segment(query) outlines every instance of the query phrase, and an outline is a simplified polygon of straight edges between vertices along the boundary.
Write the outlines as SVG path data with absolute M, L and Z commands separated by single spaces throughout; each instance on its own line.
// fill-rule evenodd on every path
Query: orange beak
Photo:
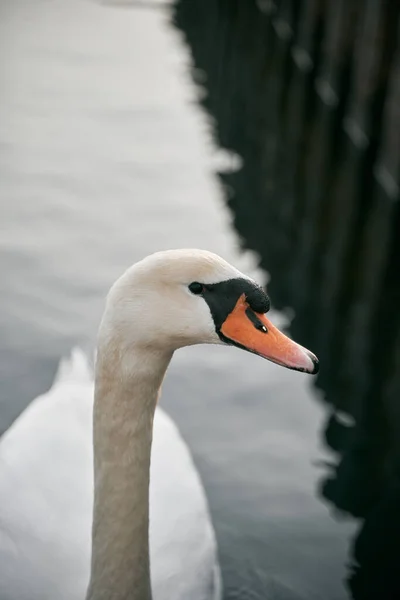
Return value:
M 293 341 L 281 332 L 262 314 L 254 312 L 249 306 L 243 293 L 233 310 L 228 316 L 222 325 L 220 331 L 227 340 L 282 366 L 292 369 L 313 374 L 318 372 L 318 358 L 308 350 Z

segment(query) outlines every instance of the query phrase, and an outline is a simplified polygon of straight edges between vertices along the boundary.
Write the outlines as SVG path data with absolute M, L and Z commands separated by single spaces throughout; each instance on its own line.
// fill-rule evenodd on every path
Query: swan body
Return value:
M 88 585 L 87 600 L 217 600 L 222 595 L 215 538 L 203 488 L 189 452 L 174 423 L 157 405 L 161 383 L 174 351 L 180 347 L 197 343 L 234 344 L 287 367 L 313 373 L 317 370 L 317 359 L 310 352 L 285 337 L 264 316 L 270 304 L 265 292 L 251 280 L 216 255 L 201 250 L 178 250 L 157 253 L 132 266 L 111 288 L 99 332 L 94 385 L 86 357 L 76 348 L 70 361 L 63 361 L 51 390 L 33 402 L 0 441 L 0 586 L 2 600 L 83 600 Z
M 70 357 L 62 360 L 51 389 L 33 401 L 0 440 L 0 600 L 83 600 L 89 579 L 91 526 L 93 505 L 93 452 L 92 445 L 93 375 L 86 354 L 76 347 Z M 154 600 L 219 599 L 221 595 L 221 584 L 215 537 L 203 487 L 189 451 L 174 422 L 161 408 L 155 410 L 150 482 L 150 556 L 152 568 L 151 577 Z

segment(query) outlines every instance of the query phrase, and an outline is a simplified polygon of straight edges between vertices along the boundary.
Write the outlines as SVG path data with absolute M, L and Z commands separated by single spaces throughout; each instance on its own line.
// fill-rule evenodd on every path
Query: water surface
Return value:
M 15 0 L 0 7 L 0 172 L 1 216 L 0 373 L 1 379 L 0 428 L 3 432 L 31 400 L 49 387 L 58 361 L 76 342 L 91 351 L 107 288 L 128 265 L 155 250 L 173 247 L 199 247 L 214 250 L 247 272 L 256 273 L 256 257 L 242 252 L 214 172 L 219 157 L 211 139 L 207 118 L 196 105 L 198 92 L 190 81 L 188 53 L 161 3 L 106 3 L 77 0 Z M 327 414 L 310 377 L 288 371 L 235 349 L 198 347 L 177 352 L 164 385 L 162 402 L 176 420 L 192 450 L 207 492 L 219 543 L 226 599 L 343 600 L 348 597 L 345 584 L 349 546 L 357 524 L 352 519 L 338 518 L 316 493 L 325 469 L 320 462 L 330 456 L 320 435 Z

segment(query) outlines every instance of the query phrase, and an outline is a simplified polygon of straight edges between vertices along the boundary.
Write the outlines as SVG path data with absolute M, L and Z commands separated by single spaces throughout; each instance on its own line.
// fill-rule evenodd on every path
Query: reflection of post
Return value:
M 357 382 L 357 390 L 352 386 L 352 393 L 359 398 L 363 396 L 369 385 L 366 363 L 371 330 L 370 321 L 384 272 L 384 263 L 392 229 L 390 214 L 391 200 L 376 186 L 374 191 L 373 168 L 382 131 L 383 100 L 387 87 L 387 62 L 391 63 L 393 56 L 393 36 L 389 35 L 392 26 L 390 10 L 382 10 L 383 5 L 371 0 L 367 5 L 355 62 L 354 75 L 355 83 L 344 123 L 346 134 L 345 142 L 340 151 L 341 159 L 327 218 L 328 226 L 325 246 L 319 253 L 322 257 L 320 291 L 315 297 L 315 309 L 320 312 L 322 346 L 316 349 L 337 375 L 338 371 L 338 360 L 342 362 L 340 372 L 347 381 Z M 381 240 L 379 247 L 370 238 L 371 232 Z M 391 127 L 397 124 L 386 114 L 383 119 L 389 122 Z M 332 305 L 336 310 L 338 319 L 331 319 Z M 372 46 L 373 51 L 365 54 L 365 47 Z M 347 365 L 351 365 L 352 374 L 346 374 Z M 343 335 L 344 330 L 348 331 L 348 335 Z M 328 378 L 333 375 L 326 372 Z
M 398 109 L 400 102 L 400 50 L 391 62 L 392 67 L 387 96 L 383 111 L 382 126 L 378 129 L 381 138 L 377 164 L 374 170 L 369 157 L 365 176 L 366 184 L 362 190 L 361 207 L 362 218 L 357 231 L 359 235 L 353 242 L 351 249 L 353 267 L 350 274 L 352 293 L 352 301 L 348 311 L 347 324 L 348 335 L 344 339 L 340 370 L 342 378 L 351 378 L 358 381 L 360 396 L 369 388 L 372 374 L 376 372 L 373 361 L 375 342 L 375 332 L 379 336 L 386 323 L 392 322 L 388 312 L 382 312 L 383 306 L 379 307 L 379 302 L 386 301 L 390 293 L 387 289 L 387 269 L 390 264 L 390 251 L 394 252 L 394 246 L 399 230 L 394 226 L 399 208 L 396 200 L 399 195 L 398 186 L 388 185 L 380 173 L 384 172 L 395 182 L 400 165 L 400 143 L 395 151 L 393 147 L 393 134 L 400 134 L 400 113 Z M 374 129 L 369 128 L 368 135 L 373 140 L 378 138 L 377 124 Z M 373 123 L 380 124 L 376 110 L 371 112 L 370 118 Z M 382 351 L 386 354 L 388 344 L 382 343 Z M 394 269 L 393 276 L 396 288 L 398 280 Z M 387 62 L 387 53 L 383 52 L 383 63 Z M 373 147 L 370 156 L 375 157 L 376 152 Z M 381 83 L 387 91 L 385 78 Z M 382 353 L 379 349 L 378 361 Z M 366 204 L 364 198 L 371 200 Z M 353 230 L 349 235 L 354 238 Z M 349 295 L 346 290 L 345 299 Z
M 383 392 L 383 399 L 385 406 L 387 415 L 388 429 L 390 440 L 390 447 L 389 464 L 390 472 L 393 473 L 396 483 L 400 485 L 400 438 L 399 434 L 400 428 L 400 404 L 399 400 L 400 396 L 400 317 L 398 317 L 397 324 L 397 334 L 395 342 L 395 347 L 393 355 L 394 360 L 391 362 L 390 375 Z
M 364 519 L 353 550 L 355 564 L 349 579 L 349 585 L 355 600 L 390 600 L 400 597 L 400 580 L 398 576 L 398 565 L 400 553 L 400 403 L 400 316 L 398 308 L 400 304 L 400 240 L 398 233 L 400 226 L 399 182 L 400 148 L 398 135 L 400 130 L 400 47 L 393 61 L 387 98 L 384 110 L 382 143 L 379 152 L 370 207 L 363 219 L 360 240 L 353 252 L 357 252 L 351 273 L 355 283 L 346 326 L 340 328 L 348 331 L 343 341 L 340 366 L 331 367 L 330 376 L 340 380 L 333 393 L 333 399 L 342 396 L 348 401 L 348 393 L 358 391 L 358 407 L 352 406 L 356 421 L 355 429 L 344 431 L 341 424 L 332 419 L 326 428 L 326 439 L 342 456 L 333 476 L 323 483 L 323 495 L 339 508 Z
M 282 113 L 283 108 L 288 101 L 288 84 L 286 78 L 282 74 L 290 60 L 292 47 L 296 24 L 295 9 L 291 0 L 281 0 L 275 8 L 271 18 L 272 36 L 273 42 L 267 51 L 270 56 L 268 60 L 269 67 L 261 75 L 264 104 L 263 115 L 265 130 L 261 147 L 260 164 L 259 169 L 262 180 L 262 196 L 261 202 L 267 207 L 270 233 L 271 238 L 269 242 L 277 251 L 275 257 L 279 269 L 289 244 L 288 232 L 285 226 L 285 216 L 287 200 L 283 193 L 283 185 L 287 168 L 286 148 L 284 144 Z
M 334 196 L 333 211 L 331 215 L 330 235 L 325 252 L 326 259 L 321 270 L 324 278 L 317 301 L 321 311 L 321 321 L 328 324 L 328 328 L 322 335 L 324 347 L 318 350 L 329 362 L 337 373 L 337 360 L 342 360 L 341 373 L 349 380 L 357 381 L 358 389 L 352 392 L 361 397 L 369 385 L 366 364 L 371 329 L 370 322 L 384 273 L 384 264 L 393 224 L 390 219 L 392 202 L 378 186 L 374 186 L 373 169 L 382 130 L 383 99 L 387 89 L 388 62 L 392 63 L 393 55 L 393 23 L 390 10 L 382 11 L 378 19 L 376 9 L 383 6 L 371 0 L 368 5 L 356 60 L 355 77 L 358 86 L 354 89 L 345 123 L 348 141 L 343 150 L 338 187 Z M 339 320 L 332 322 L 325 318 L 331 310 L 332 304 L 337 307 Z M 383 123 L 393 128 L 397 123 L 385 113 Z M 365 54 L 364 48 L 374 42 L 375 51 Z M 371 233 L 380 240 L 380 244 L 373 243 L 370 237 Z M 351 364 L 352 375 L 346 376 L 346 367 Z M 350 333 L 346 336 L 341 335 L 345 328 Z
M 285 101 L 286 107 L 282 114 L 282 168 L 286 169 L 279 182 L 279 193 L 284 211 L 282 221 L 285 225 L 287 237 L 287 246 L 283 264 L 285 270 L 282 275 L 281 293 L 285 304 L 288 291 L 291 287 L 291 278 L 289 274 L 293 261 L 293 257 L 299 244 L 298 236 L 301 232 L 299 225 L 304 209 L 304 184 L 303 145 L 308 139 L 310 126 L 314 119 L 315 97 L 313 90 L 313 84 L 320 60 L 321 33 L 324 21 L 325 12 L 323 4 L 318 0 L 313 0 L 302 3 L 297 32 L 291 51 L 293 64 L 287 86 Z
M 388 426 L 388 433 L 390 441 L 384 469 L 385 477 L 381 487 L 379 497 L 365 516 L 365 520 L 355 541 L 353 551 L 355 563 L 349 579 L 349 584 L 354 600 L 361 600 L 394 600 L 400 597 L 399 557 L 400 551 L 400 441 L 399 433 L 400 429 L 400 318 L 398 318 L 395 358 L 391 368 L 391 375 L 386 386 L 382 397 L 385 408 Z
M 339 369 L 340 386 L 335 393 L 349 391 L 346 381 L 355 382 L 360 386 L 360 379 L 370 382 L 364 388 L 363 398 L 356 411 L 357 424 L 353 432 L 346 431 L 346 445 L 339 447 L 344 437 L 339 425 L 331 421 L 327 428 L 326 439 L 343 454 L 334 476 L 324 482 L 323 494 L 338 507 L 365 519 L 353 547 L 355 565 L 348 581 L 355 600 L 393 599 L 400 597 L 400 580 L 398 574 L 400 550 L 400 342 L 400 277 L 399 273 L 400 255 L 400 217 L 399 188 L 400 147 L 398 135 L 400 128 L 400 47 L 393 62 L 389 87 L 384 113 L 383 138 L 375 171 L 375 182 L 373 200 L 365 221 L 359 251 L 359 260 L 352 274 L 356 279 L 355 293 L 349 312 L 350 316 L 342 354 L 342 363 L 350 365 L 348 369 Z M 360 351 L 363 355 L 357 364 L 357 355 Z M 332 376 L 338 372 L 331 368 Z
M 321 373 L 317 381 L 329 403 L 353 416 L 354 425 L 345 425 L 335 412 L 327 422 L 324 441 L 338 453 L 338 462 L 320 486 L 323 497 L 340 509 L 363 520 L 354 548 L 355 567 L 348 579 L 354 600 L 399 600 L 400 592 L 396 569 L 400 563 L 400 312 L 400 193 L 400 45 L 397 49 L 400 3 L 350 0 L 258 1 L 264 10 L 259 12 L 255 1 L 219 0 L 209 3 L 182 0 L 178 2 L 181 26 L 186 29 L 196 65 L 206 71 L 208 96 L 203 104 L 216 119 L 215 133 L 221 145 L 238 153 L 243 159 L 243 169 L 220 177 L 232 189 L 228 203 L 234 215 L 236 228 L 248 246 L 261 254 L 262 264 L 271 274 L 269 289 L 277 307 L 292 306 L 296 312 L 291 331 L 302 344 L 312 347 L 321 358 Z M 193 7 L 197 4 L 203 23 L 201 28 Z
M 328 193 L 333 169 L 336 161 L 335 142 L 341 121 L 344 101 L 347 95 L 348 82 L 346 75 L 354 41 L 355 23 L 353 3 L 344 0 L 337 2 L 330 2 L 325 13 L 325 33 L 321 46 L 318 72 L 315 79 L 316 103 L 309 125 L 310 129 L 309 137 L 305 141 L 305 158 L 301 157 L 304 161 L 304 196 L 297 226 L 299 228 L 296 252 L 292 268 L 293 276 L 293 285 L 302 289 L 300 304 L 306 310 L 310 310 L 310 281 L 316 256 L 315 248 L 318 244 L 320 222 L 325 216 L 325 200 Z

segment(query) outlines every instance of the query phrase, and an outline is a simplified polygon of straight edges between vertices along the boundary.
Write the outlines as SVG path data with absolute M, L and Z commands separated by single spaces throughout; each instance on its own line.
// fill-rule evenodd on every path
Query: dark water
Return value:
M 130 264 L 154 250 L 172 247 L 203 247 L 217 252 L 246 271 L 265 279 L 267 274 L 256 270 L 258 257 L 240 250 L 239 242 L 214 172 L 223 162 L 232 166 L 236 161 L 218 152 L 211 141 L 209 121 L 196 104 L 197 93 L 190 81 L 188 54 L 178 33 L 170 27 L 168 12 L 157 1 L 149 11 L 145 3 L 99 3 L 82 0 L 16 0 L 0 4 L 0 153 L 1 232 L 0 359 L 1 378 L 0 429 L 4 430 L 32 399 L 50 385 L 59 358 L 76 342 L 91 350 L 105 294 L 111 282 Z M 397 510 L 393 495 L 382 498 L 376 475 L 383 463 L 368 429 L 364 428 L 354 446 L 354 423 L 324 401 L 325 392 L 315 387 L 312 378 L 288 371 L 234 349 L 197 347 L 177 352 L 163 388 L 163 404 L 177 421 L 194 454 L 207 492 L 219 543 L 226 599 L 317 600 L 344 600 L 351 597 L 347 580 L 352 570 L 354 540 L 358 538 L 359 560 L 377 543 L 382 550 L 383 563 L 367 561 L 368 572 L 386 574 L 385 535 Z M 368 494 L 373 518 L 366 529 L 364 511 L 340 511 L 326 498 L 354 493 L 353 485 L 362 500 Z M 326 462 L 339 465 L 339 476 Z M 373 489 L 367 487 L 372 475 Z
M 318 494 L 340 515 L 360 520 L 350 548 L 351 565 L 346 576 L 347 593 L 356 600 L 400 598 L 400 526 L 400 435 L 400 320 L 399 316 L 400 288 L 400 144 L 400 76 L 399 3 L 286 1 L 220 0 L 207 4 L 199 0 L 176 0 L 174 22 L 183 31 L 193 58 L 192 78 L 206 88 L 200 103 L 212 118 L 214 136 L 222 146 L 242 156 L 242 168 L 234 173 L 219 173 L 237 232 L 241 235 L 244 246 L 257 251 L 271 276 L 269 290 L 277 308 L 290 307 L 295 315 L 290 328 L 295 338 L 318 354 L 322 367 L 316 382 L 327 411 L 320 438 L 334 453 L 335 459 L 319 481 Z M 337 410 L 352 418 L 344 423 Z M 328 598 L 332 590 L 327 586 L 321 595 Z

